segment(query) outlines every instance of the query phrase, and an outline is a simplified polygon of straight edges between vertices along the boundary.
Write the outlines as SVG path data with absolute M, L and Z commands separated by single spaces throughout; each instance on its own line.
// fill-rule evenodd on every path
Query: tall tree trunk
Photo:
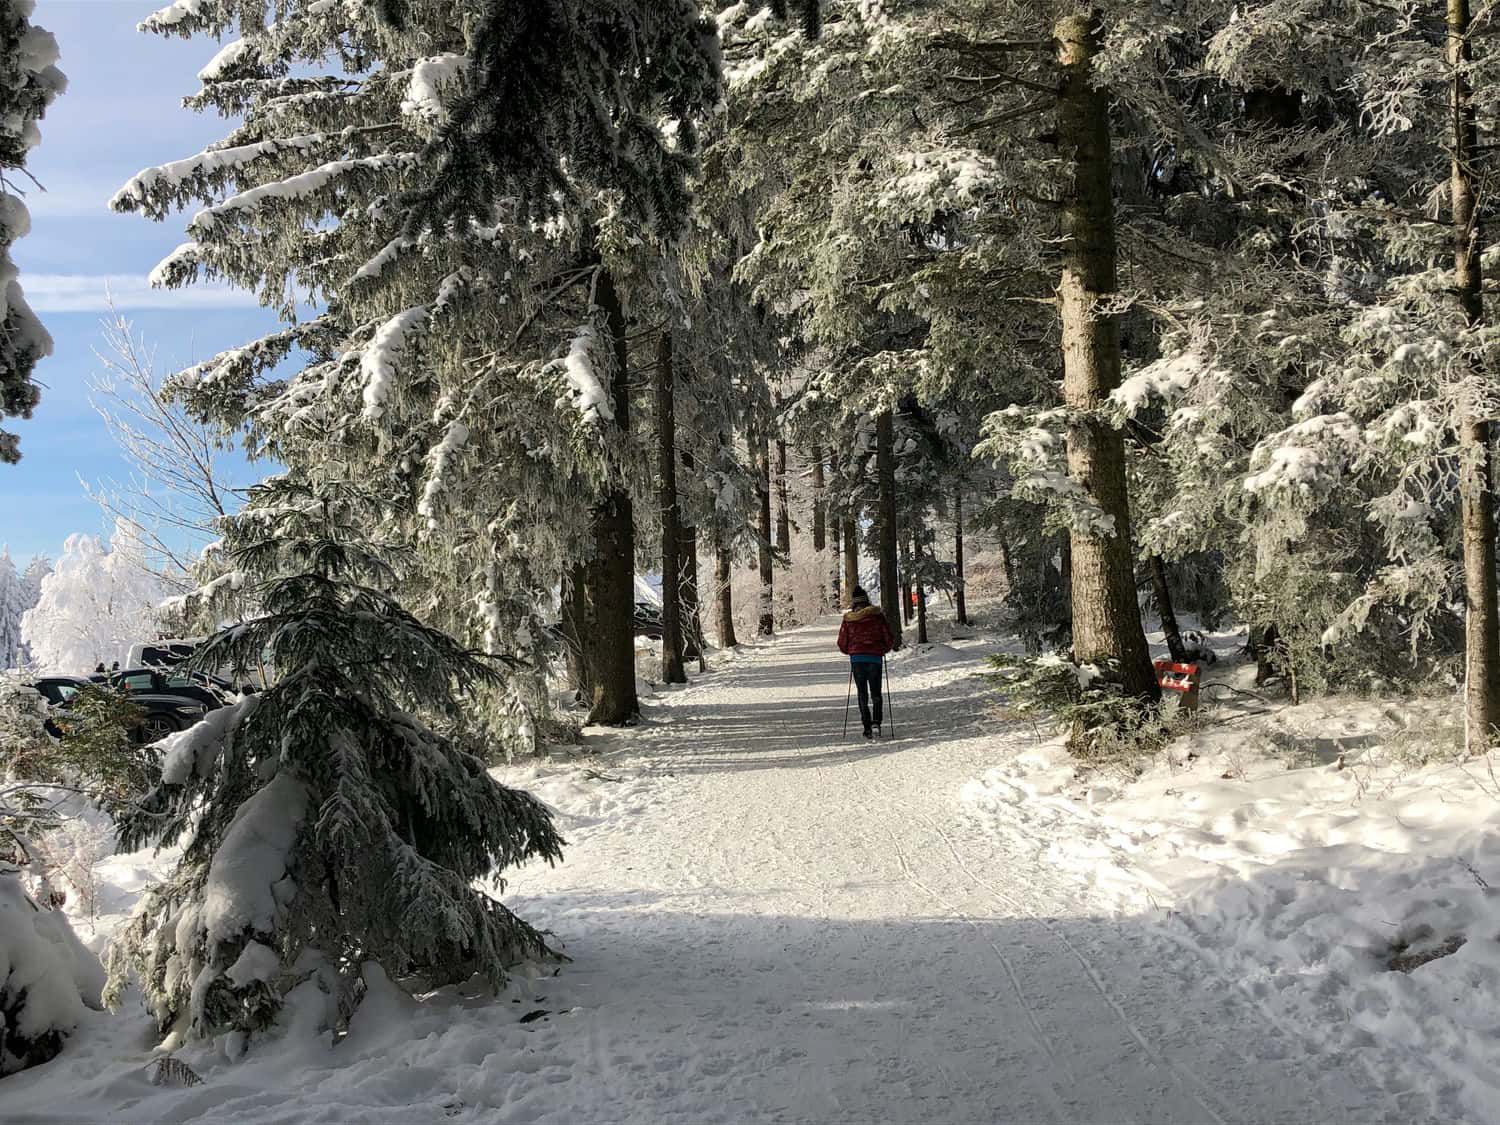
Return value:
M 705 668 L 704 653 L 704 637 L 699 588 L 697 527 L 683 522 L 679 502 L 679 599 L 681 603 L 684 659 L 698 661 L 701 670 Z M 690 450 L 682 450 L 681 455 L 681 467 L 691 480 L 696 478 L 696 462 Z
M 772 548 L 771 486 L 768 438 L 761 432 L 756 439 L 755 458 L 759 507 L 758 533 L 758 556 L 760 587 L 758 602 L 758 636 L 770 636 L 774 634 L 774 562 Z
M 683 649 L 685 660 L 697 661 L 700 672 L 706 669 L 704 634 L 699 589 L 698 537 L 696 525 L 682 525 L 679 529 L 679 546 L 680 578 L 679 593 L 682 611 Z
M 1465 726 L 1467 746 L 1472 753 L 1484 752 L 1500 719 L 1500 615 L 1497 611 L 1496 564 L 1496 521 L 1490 421 L 1483 414 L 1477 391 L 1466 390 L 1460 434 L 1462 465 L 1460 487 L 1465 584 L 1466 638 Z M 1473 329 L 1483 322 L 1483 281 L 1481 257 L 1485 248 L 1481 223 L 1477 211 L 1477 127 L 1468 73 L 1472 60 L 1470 0 L 1447 0 L 1447 59 L 1451 70 L 1450 103 L 1452 130 L 1451 187 L 1456 294 L 1467 325 Z M 1484 377 L 1478 361 L 1470 360 L 1469 382 L 1477 382 Z
M 915 520 L 913 529 L 912 584 L 915 596 L 915 615 L 917 623 L 917 640 L 919 644 L 928 643 L 926 592 L 921 577 L 922 556 L 921 556 L 923 533 L 920 520 Z
M 681 570 L 676 472 L 675 420 L 673 343 L 670 329 L 664 329 L 659 338 L 655 379 L 655 391 L 658 446 L 658 502 L 661 526 L 660 540 L 662 604 L 661 678 L 666 684 L 687 683 L 683 657 L 683 637 L 680 592 Z
M 881 606 L 899 649 L 903 630 L 901 608 L 897 603 L 900 599 L 900 581 L 898 571 L 898 535 L 892 414 L 888 409 L 877 417 L 877 447 L 879 568 L 881 587 Z
M 957 625 L 967 626 L 969 622 L 966 609 L 963 508 L 963 497 L 962 484 L 955 485 L 954 498 L 955 592 Z
M 776 491 L 777 495 L 776 528 L 776 549 L 781 561 L 784 565 L 790 562 L 790 520 L 787 443 L 779 437 L 776 443 Z
M 827 545 L 827 531 L 825 493 L 825 474 L 821 447 L 814 446 L 812 452 L 813 484 L 813 542 L 814 556 L 817 561 L 817 595 L 819 612 L 825 611 L 829 604 L 829 592 L 825 574 L 822 568 L 823 554 Z
M 587 566 L 574 563 L 565 570 L 560 590 L 561 612 L 561 625 L 566 651 L 566 663 L 569 682 L 579 700 L 592 699 L 592 690 L 585 658 L 586 649 L 583 638 L 588 611 L 587 592 Z
M 717 620 L 717 630 L 720 648 L 726 650 L 733 649 L 738 644 L 735 632 L 732 590 L 732 557 L 720 527 L 716 523 L 712 535 L 715 560 L 715 601 Z
M 1119 383 L 1121 358 L 1117 317 L 1099 314 L 1098 304 L 1116 291 L 1116 243 L 1112 189 L 1113 157 L 1109 127 L 1109 92 L 1093 84 L 1093 65 L 1099 46 L 1099 29 L 1093 13 L 1066 15 L 1056 23 L 1055 36 L 1064 73 L 1058 116 L 1058 137 L 1063 160 L 1072 160 L 1072 184 L 1064 186 L 1064 261 L 1059 289 L 1064 368 L 1064 397 L 1075 418 L 1068 430 L 1068 470 L 1103 517 L 1099 525 L 1072 531 L 1072 596 L 1074 659 L 1080 663 L 1117 664 L 1126 693 L 1154 701 L 1161 698 L 1136 601 L 1123 435 L 1100 417 L 1106 400 Z
M 841 533 L 841 523 L 831 509 L 828 514 L 828 537 L 829 551 L 827 580 L 829 596 L 824 608 L 838 608 L 843 604 L 840 579 L 842 554 Z
M 841 605 L 846 604 L 860 582 L 859 569 L 859 540 L 857 518 L 853 514 L 843 519 L 841 536 L 843 543 L 843 562 L 844 600 Z
M 1161 621 L 1163 633 L 1173 662 L 1183 663 L 1189 659 L 1174 612 L 1165 564 L 1160 555 L 1154 553 L 1148 558 L 1154 599 Z
M 776 560 L 788 577 L 791 558 L 790 511 L 787 444 L 779 434 L 776 443 Z M 784 627 L 794 623 L 795 615 L 792 599 L 791 582 L 783 581 L 779 595 L 780 604 L 776 614 L 778 622 Z
M 639 711 L 635 688 L 634 639 L 634 531 L 632 502 L 629 493 L 620 487 L 607 493 L 593 509 L 592 521 L 596 552 L 590 563 L 588 581 L 587 662 L 593 682 L 590 721 L 602 724 L 622 724 L 630 721 Z M 615 356 L 611 387 L 614 416 L 612 424 L 622 445 L 631 441 L 628 355 L 623 308 L 611 274 L 601 267 L 596 288 L 597 305 L 605 312 Z
M 913 619 L 914 614 L 911 577 L 913 556 L 905 541 L 901 541 L 898 550 L 898 568 L 901 579 L 901 606 L 903 623 L 909 625 Z

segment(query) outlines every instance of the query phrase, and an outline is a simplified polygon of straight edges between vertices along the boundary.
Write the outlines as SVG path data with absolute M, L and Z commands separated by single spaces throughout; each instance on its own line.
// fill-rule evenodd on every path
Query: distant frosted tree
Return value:
M 20 574 L 23 607 L 22 613 L 36 605 L 40 598 L 42 581 L 53 572 L 54 565 L 50 556 L 43 554 L 36 554 Z M 28 664 L 31 660 L 30 649 L 23 634 L 21 636 L 18 664 Z
M 163 580 L 145 567 L 142 541 L 134 526 L 119 520 L 107 550 L 98 537 L 79 533 L 68 537 L 55 569 L 41 581 L 38 602 L 21 617 L 21 635 L 35 663 L 45 670 L 73 674 L 89 673 L 99 662 L 107 664 L 123 659 L 131 643 L 152 637 L 155 608 L 168 592 Z
M 41 139 L 36 123 L 67 84 L 56 64 L 60 53 L 53 35 L 30 23 L 34 0 L 0 0 L 0 417 L 29 417 L 41 395 L 31 375 L 38 361 L 52 352 L 53 341 L 24 299 L 10 251 L 12 244 L 28 232 L 31 219 L 10 176 L 23 171 L 28 153 Z M 20 460 L 17 437 L 0 428 L 0 463 Z
M 21 630 L 21 617 L 31 606 L 27 599 L 26 586 L 10 555 L 8 547 L 0 546 L 0 669 L 15 667 L 19 664 L 22 647 Z

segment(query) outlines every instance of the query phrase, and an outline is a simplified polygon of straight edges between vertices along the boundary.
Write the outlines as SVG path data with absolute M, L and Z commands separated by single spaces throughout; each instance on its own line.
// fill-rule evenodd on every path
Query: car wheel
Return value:
M 179 729 L 176 723 L 171 719 L 163 715 L 150 714 L 145 717 L 140 728 L 142 741 L 146 743 L 153 743 L 175 732 Z

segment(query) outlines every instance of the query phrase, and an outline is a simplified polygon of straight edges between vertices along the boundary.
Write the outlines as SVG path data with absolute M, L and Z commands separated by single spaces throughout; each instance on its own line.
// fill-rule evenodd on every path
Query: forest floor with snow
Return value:
M 92 1013 L 58 1060 L 0 1082 L 0 1117 L 15 1121 L 471 1122 L 1038 1122 L 1492 1121 L 1499 1119 L 1500 910 L 1488 880 L 1500 883 L 1500 791 L 1485 762 L 1423 763 L 1425 745 L 1444 743 L 1450 706 L 1331 700 L 1295 708 L 1261 702 L 1219 707 L 1140 776 L 1080 770 L 1053 739 L 998 714 L 984 658 L 1005 644 L 979 635 L 903 652 L 892 660 L 894 739 L 873 744 L 841 737 L 847 675 L 829 620 L 734 654 L 691 686 L 655 693 L 637 729 L 589 732 L 581 755 L 495 771 L 552 804 L 569 845 L 563 865 L 512 871 L 504 897 L 523 917 L 554 932 L 571 961 L 517 976 L 503 996 L 456 987 L 414 1001 L 390 987 L 372 989 L 345 1040 L 331 1045 L 289 1005 L 286 1028 L 232 1064 L 210 1044 L 177 1052 L 204 1080 L 186 1089 L 151 1085 L 151 1023 L 134 999 L 118 1014 Z M 99 949 L 164 859 L 144 854 L 104 860 L 95 915 L 75 920 L 82 938 Z

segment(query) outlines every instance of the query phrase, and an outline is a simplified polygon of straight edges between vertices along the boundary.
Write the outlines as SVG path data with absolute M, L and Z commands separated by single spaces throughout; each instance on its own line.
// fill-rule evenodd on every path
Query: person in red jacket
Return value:
M 850 657 L 852 675 L 858 691 L 859 706 L 865 739 L 870 739 L 882 723 L 882 680 L 883 656 L 894 648 L 895 639 L 881 610 L 873 606 L 863 588 L 855 586 L 851 598 L 851 609 L 843 618 L 837 642 L 839 650 Z

